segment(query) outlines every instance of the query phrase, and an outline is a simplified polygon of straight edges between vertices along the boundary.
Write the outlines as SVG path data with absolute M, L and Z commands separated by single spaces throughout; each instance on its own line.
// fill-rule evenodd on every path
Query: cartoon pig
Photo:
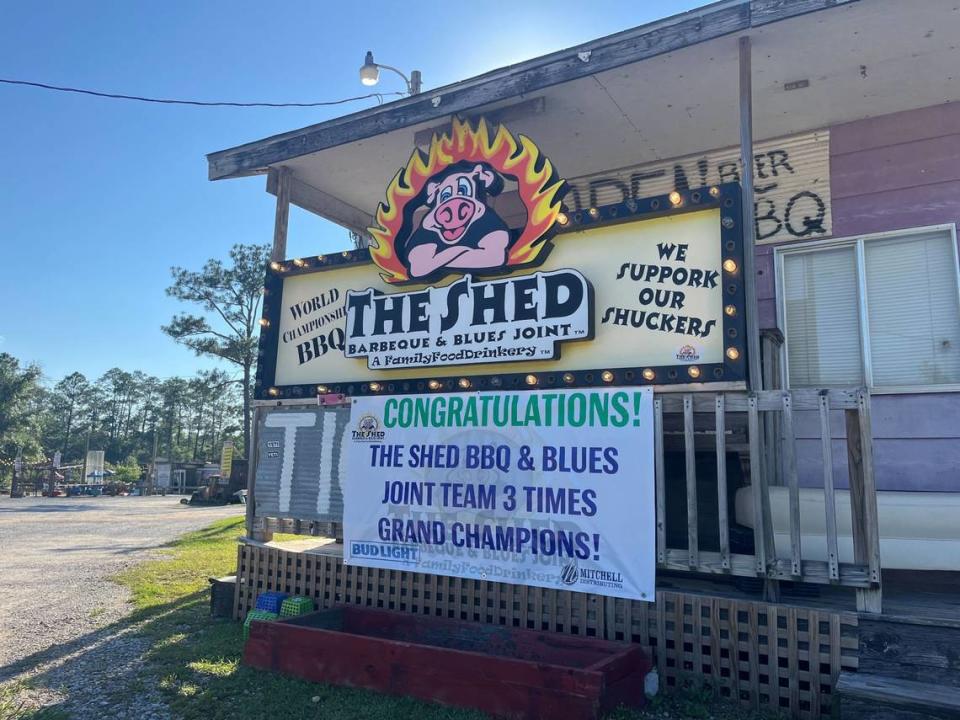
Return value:
M 510 235 L 507 225 L 486 202 L 486 197 L 498 195 L 503 187 L 503 178 L 487 163 L 459 162 L 431 179 L 426 185 L 426 205 L 429 209 L 407 241 L 399 255 L 405 262 L 412 278 L 424 278 L 443 268 L 490 270 L 505 266 Z

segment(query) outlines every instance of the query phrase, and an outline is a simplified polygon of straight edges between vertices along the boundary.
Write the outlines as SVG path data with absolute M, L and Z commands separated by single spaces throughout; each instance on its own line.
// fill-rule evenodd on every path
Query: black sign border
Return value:
M 360 395 L 453 392 L 618 386 L 701 385 L 708 391 L 712 382 L 739 383 L 746 381 L 747 355 L 745 312 L 743 217 L 739 183 L 726 183 L 714 186 L 675 191 L 669 194 L 635 199 L 573 212 L 565 211 L 557 223 L 557 235 L 599 226 L 619 224 L 710 209 L 720 209 L 721 264 L 732 259 L 736 264 L 736 272 L 721 271 L 724 306 L 733 306 L 733 315 L 723 312 L 724 357 L 723 362 L 650 366 L 623 366 L 577 370 L 537 370 L 526 373 L 490 373 L 457 376 L 345 381 L 277 386 L 275 382 L 284 278 L 373 262 L 368 249 L 364 248 L 326 255 L 269 263 L 266 273 L 254 397 L 259 400 L 276 400 L 306 398 L 332 393 L 350 396 Z M 688 371 L 692 365 L 700 370 L 700 377 L 692 377 Z M 646 369 L 654 372 L 652 380 L 644 376 Z

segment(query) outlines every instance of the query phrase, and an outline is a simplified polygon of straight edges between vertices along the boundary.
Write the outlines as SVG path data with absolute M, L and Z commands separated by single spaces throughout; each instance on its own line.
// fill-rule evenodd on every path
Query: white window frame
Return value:
M 957 242 L 957 228 L 955 222 L 907 229 L 781 245 L 774 248 L 776 302 L 778 323 L 785 338 L 781 353 L 781 386 L 790 389 L 789 356 L 787 349 L 790 340 L 789 330 L 787 326 L 784 302 L 783 258 L 788 255 L 809 253 L 832 248 L 853 247 L 856 253 L 858 273 L 858 298 L 861 338 L 861 361 L 865 384 L 875 394 L 912 394 L 946 392 L 960 392 L 960 383 L 935 385 L 895 386 L 875 386 L 873 382 L 869 329 L 869 318 L 865 284 L 864 244 L 870 241 L 893 238 L 907 238 L 912 235 L 947 231 L 951 237 L 954 271 L 957 282 L 957 302 L 960 309 L 960 253 Z

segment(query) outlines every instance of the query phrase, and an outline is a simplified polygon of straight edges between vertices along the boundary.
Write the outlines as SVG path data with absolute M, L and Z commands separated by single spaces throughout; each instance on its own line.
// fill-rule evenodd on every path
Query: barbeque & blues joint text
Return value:
M 557 343 L 592 338 L 592 289 L 584 276 L 576 270 L 565 269 L 491 281 L 479 281 L 468 275 L 446 287 L 430 287 L 419 291 L 386 295 L 371 288 L 346 293 L 346 337 L 343 349 L 345 357 L 368 357 L 368 368 L 395 368 L 487 362 L 504 362 L 525 359 L 554 359 L 558 354 Z

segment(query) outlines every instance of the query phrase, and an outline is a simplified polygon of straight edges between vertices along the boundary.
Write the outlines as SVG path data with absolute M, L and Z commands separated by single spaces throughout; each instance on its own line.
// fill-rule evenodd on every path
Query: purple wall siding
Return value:
M 930 225 L 960 222 L 960 179 L 931 185 L 910 187 L 833 200 L 834 218 L 834 233 L 838 237 L 881 232 Z M 958 158 L 958 174 L 960 174 L 960 158 Z
M 832 127 L 830 140 L 833 234 L 838 237 L 960 221 L 960 103 L 951 103 L 864 120 Z
M 831 128 L 831 154 L 850 153 L 917 140 L 935 138 L 958 133 L 960 120 L 960 103 L 945 103 L 924 108 L 889 114 L 835 126 Z
M 945 439 L 878 439 L 874 441 L 875 476 L 878 490 L 960 492 L 960 445 L 955 438 Z M 822 487 L 822 458 L 819 440 L 797 440 L 797 461 L 801 487 Z M 845 442 L 835 440 L 832 445 L 835 488 L 849 488 Z
M 872 413 L 873 435 L 875 439 L 953 439 L 960 436 L 960 394 L 954 393 L 876 395 L 872 397 Z M 795 419 L 795 434 L 798 439 L 820 439 L 819 416 L 817 412 L 797 412 Z M 845 439 L 844 417 L 841 411 L 831 413 L 831 436 L 836 439 Z M 960 474 L 960 465 L 957 470 Z
M 875 473 L 878 489 L 889 490 L 960 491 L 960 396 L 957 392 L 940 394 L 877 395 L 872 398 L 872 415 L 874 442 Z M 795 432 L 797 439 L 798 471 L 804 487 L 822 487 L 819 415 L 813 412 L 800 412 L 795 414 Z M 831 432 L 833 439 L 834 476 L 837 487 L 848 487 L 844 420 L 843 412 L 831 413 Z
M 833 236 L 843 237 L 946 223 L 960 223 L 960 102 L 908 111 L 831 127 L 831 181 Z M 874 451 L 877 485 L 880 490 L 960 491 L 960 393 L 907 395 L 878 395 L 873 398 Z M 822 473 L 818 416 L 814 413 L 797 413 L 796 428 L 798 440 L 798 468 L 803 486 L 822 486 Z M 757 250 L 759 316 L 761 328 L 777 326 L 772 249 L 768 245 Z M 832 425 L 835 480 L 838 487 L 847 487 L 846 453 L 842 413 L 833 413 Z

